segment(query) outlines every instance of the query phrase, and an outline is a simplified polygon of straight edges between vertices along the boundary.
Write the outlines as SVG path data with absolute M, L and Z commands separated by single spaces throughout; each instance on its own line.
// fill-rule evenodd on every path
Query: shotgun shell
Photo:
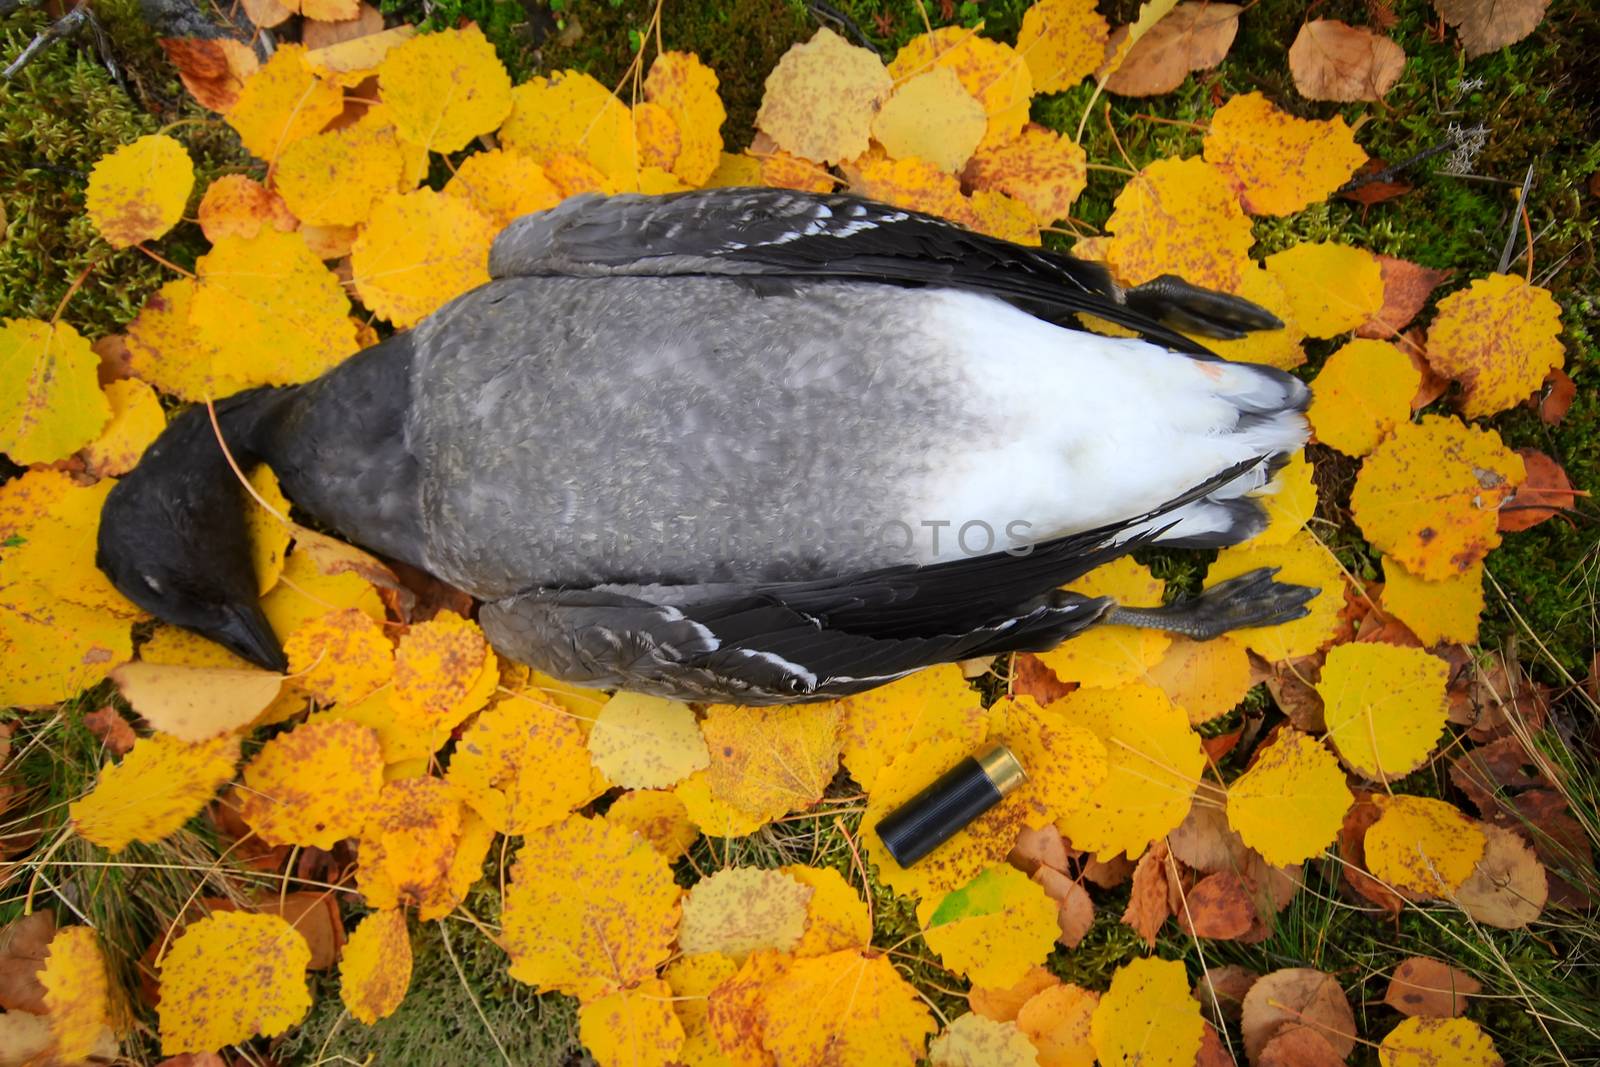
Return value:
M 1003 745 L 998 745 L 979 756 L 965 758 L 910 800 L 880 821 L 875 829 L 890 853 L 902 867 L 909 867 L 998 803 L 1025 780 L 1025 773 L 1014 755 Z

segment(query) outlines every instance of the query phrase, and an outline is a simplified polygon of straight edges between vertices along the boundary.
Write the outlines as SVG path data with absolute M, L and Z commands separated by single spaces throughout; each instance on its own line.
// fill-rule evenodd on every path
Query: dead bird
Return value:
M 1097 264 L 976 234 L 933 217 L 857 198 L 769 189 L 716 189 L 662 197 L 580 197 L 513 223 L 493 244 L 489 282 L 305 385 L 244 391 L 215 405 L 221 435 L 239 464 L 269 463 L 297 509 L 357 544 L 420 568 L 484 601 L 479 621 L 499 652 L 571 682 L 699 700 L 768 704 L 817 700 L 865 690 L 933 664 L 1016 650 L 1043 650 L 1100 623 L 1155 627 L 1199 638 L 1300 617 L 1316 592 L 1253 571 L 1182 603 L 1146 610 L 1059 589 L 1094 567 L 1143 546 L 1218 547 L 1248 539 L 1267 521 L 1255 498 L 1283 459 L 1306 440 L 1306 386 L 1281 370 L 1221 360 L 1179 330 L 1225 338 L 1282 324 L 1255 304 L 1166 277 L 1125 291 Z M 259 607 L 244 526 L 244 497 L 203 406 L 179 415 L 105 501 L 97 563 L 126 596 L 161 619 L 201 633 L 266 669 L 284 670 L 285 654 Z M 1137 330 L 1140 340 L 1087 332 L 1081 314 Z

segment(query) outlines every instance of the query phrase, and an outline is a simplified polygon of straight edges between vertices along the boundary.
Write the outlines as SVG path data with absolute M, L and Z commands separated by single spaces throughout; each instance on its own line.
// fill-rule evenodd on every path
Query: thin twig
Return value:
M 88 18 L 87 0 L 80 0 L 73 10 L 36 35 L 34 39 L 0 75 L 7 80 L 11 79 L 54 42 L 75 33 Z

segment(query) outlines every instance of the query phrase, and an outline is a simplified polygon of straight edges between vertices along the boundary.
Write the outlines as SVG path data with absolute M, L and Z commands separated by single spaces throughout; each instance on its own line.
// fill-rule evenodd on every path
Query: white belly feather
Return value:
M 1304 389 L 1244 364 L 1196 360 L 1149 343 L 1058 328 L 989 297 L 944 290 L 930 301 L 929 331 L 966 378 L 969 397 L 989 429 L 983 439 L 951 439 L 940 467 L 919 494 L 924 514 L 905 517 L 925 563 L 975 552 L 992 530 L 996 549 L 1122 520 L 1154 508 L 1243 460 L 1299 449 L 1307 435 L 1305 419 L 1294 407 Z M 1161 521 L 1179 521 L 1166 540 L 1225 530 L 1238 516 L 1202 500 Z M 1217 493 L 1218 498 L 1263 491 L 1264 470 Z

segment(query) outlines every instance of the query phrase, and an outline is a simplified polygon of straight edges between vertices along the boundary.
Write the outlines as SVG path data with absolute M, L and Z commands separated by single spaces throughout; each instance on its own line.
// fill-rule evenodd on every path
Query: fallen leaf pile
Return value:
M 1012 45 L 957 26 L 917 36 L 888 63 L 826 29 L 786 53 L 768 77 L 754 145 L 727 151 L 717 76 L 693 54 L 660 52 L 625 97 L 577 70 L 513 84 L 476 26 L 418 35 L 350 2 L 305 2 L 305 19 L 364 18 L 365 33 L 319 45 L 282 44 L 263 62 L 232 40 L 164 42 L 195 99 L 220 113 L 259 164 L 199 189 L 197 217 L 211 248 L 150 298 L 127 328 L 128 374 L 100 385 L 97 354 L 66 322 L 6 321 L 0 329 L 0 451 L 30 469 L 0 487 L 0 704 L 43 708 L 111 678 L 132 718 L 110 705 L 93 722 L 116 757 L 70 806 L 71 829 L 111 857 L 203 818 L 262 870 L 281 870 L 293 855 L 354 857 L 342 884 L 363 906 L 318 955 L 303 924 L 276 905 L 185 915 L 152 946 L 163 1053 L 206 1053 L 296 1026 L 311 1006 L 307 969 L 334 967 L 348 1013 L 370 1026 L 405 1002 L 416 924 L 453 914 L 485 875 L 504 892 L 496 937 L 511 979 L 578 998 L 580 1036 L 600 1064 L 1085 1064 L 1226 1062 L 1207 1005 L 1228 993 L 1252 1064 L 1342 1063 L 1358 1034 L 1338 979 L 1309 969 L 1202 975 L 1203 995 L 1177 960 L 1132 959 L 1099 991 L 1063 982 L 1043 967 L 1056 945 L 1072 948 L 1127 885 L 1121 921 L 1152 949 L 1167 925 L 1194 939 L 1262 942 L 1301 887 L 1303 866 L 1334 857 L 1351 898 L 1376 910 L 1442 902 L 1494 927 L 1526 927 L 1551 895 L 1548 842 L 1525 827 L 1573 819 L 1511 723 L 1540 719 L 1538 690 L 1475 654 L 1485 558 L 1502 540 L 1573 499 L 1552 459 L 1514 452 L 1477 420 L 1529 400 L 1564 360 L 1553 297 L 1520 276 L 1466 279 L 1439 302 L 1427 335 L 1407 328 L 1443 275 L 1341 243 L 1303 243 L 1257 257 L 1255 220 L 1296 214 L 1327 199 L 1368 161 L 1345 121 L 1298 119 L 1255 92 L 1220 102 L 1197 156 L 1155 160 L 1125 181 L 1103 235 L 1078 244 L 1130 286 L 1170 272 L 1263 303 L 1286 327 L 1216 346 L 1227 357 L 1298 367 L 1308 339 L 1340 342 L 1311 383 L 1316 440 L 1360 464 L 1349 506 L 1362 535 L 1384 555 L 1384 582 L 1354 580 L 1309 523 L 1319 500 L 1307 456 L 1293 456 L 1263 500 L 1271 525 L 1211 564 L 1208 586 L 1260 567 L 1322 590 L 1304 619 L 1200 643 L 1154 631 L 1103 626 L 1052 651 L 995 665 L 1009 692 L 992 700 L 949 665 L 825 707 L 739 708 L 579 690 L 499 660 L 470 616 L 418 599 L 383 562 L 294 524 L 270 469 L 254 470 L 250 525 L 262 606 L 290 658 L 286 676 L 260 671 L 198 637 L 145 619 L 92 564 L 100 504 L 164 426 L 161 398 L 192 402 L 257 385 L 302 383 L 487 279 L 488 246 L 508 221 L 584 192 L 667 192 L 737 183 L 854 191 L 1027 244 L 1070 213 L 1088 175 L 1079 144 L 1029 120 L 1032 99 L 1091 81 L 1113 95 L 1164 93 L 1225 57 L 1243 13 L 1236 5 L 1152 1 L 1132 26 L 1110 27 L 1087 0 L 1039 0 Z M 2 1016 L 8 1038 L 66 1058 L 115 1053 L 121 1023 L 96 933 L 70 925 L 37 942 L 38 1002 Z M 196 192 L 192 162 L 175 138 L 155 134 L 118 149 L 94 168 L 85 209 L 101 237 L 118 248 L 156 240 L 183 221 Z M 922 862 L 903 870 L 870 828 L 949 766 L 998 742 L 1019 756 L 1029 782 Z M 1384 1063 L 1499 1063 L 1468 1011 L 1478 984 L 1444 962 L 1417 958 L 1395 970 L 1387 1002 L 1407 1018 L 1371 1039 Z M 700 869 L 684 857 L 699 839 L 748 836 L 779 820 L 828 811 L 841 770 L 865 792 L 860 852 L 847 866 Z M 1313 100 L 1380 100 L 1405 62 L 1396 45 L 1371 31 L 1313 20 L 1289 52 L 1296 85 Z M 871 925 L 875 886 L 902 897 L 947 985 L 968 985 L 971 1012 L 941 1024 Z M 1165 583 L 1130 557 L 1087 574 L 1072 588 L 1139 607 L 1164 603 Z M 1390 788 L 1423 764 L 1443 759 L 1477 812 Z M 1481 26 L 1477 7 L 1440 2 L 1471 54 L 1527 29 Z M 1241 702 L 1263 682 L 1287 718 L 1269 729 Z M 1457 383 L 1456 414 L 1426 413 L 1426 380 Z M 260 0 L 244 5 L 262 25 L 293 12 Z

